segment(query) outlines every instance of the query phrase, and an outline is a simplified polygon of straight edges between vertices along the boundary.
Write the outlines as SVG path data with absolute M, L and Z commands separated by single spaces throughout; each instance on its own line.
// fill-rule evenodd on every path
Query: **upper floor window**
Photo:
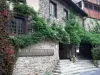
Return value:
M 57 7 L 56 3 L 55 3 L 51 1 L 50 2 L 50 16 L 53 17 L 57 17 Z
M 82 7 L 82 2 L 79 2 L 78 5 L 81 9 Z
M 100 12 L 100 6 L 89 3 L 85 3 L 85 7 L 93 10 L 98 11 Z
M 99 11 L 100 13 L 100 6 L 94 6 L 94 10 Z
M 25 20 L 18 18 L 14 18 L 14 20 L 10 22 L 10 32 L 16 34 L 24 34 L 25 30 L 24 26 L 25 28 L 24 21 Z
M 93 5 L 89 3 L 85 3 L 85 7 L 91 9 L 93 9 Z
M 26 0 L 18 0 L 21 2 L 26 3 Z
M 65 17 L 67 21 L 69 17 L 68 13 L 68 10 L 64 9 Z

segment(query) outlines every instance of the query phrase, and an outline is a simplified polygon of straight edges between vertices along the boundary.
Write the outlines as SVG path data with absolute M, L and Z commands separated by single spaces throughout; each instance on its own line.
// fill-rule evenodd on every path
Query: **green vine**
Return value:
M 73 12 L 72 11 L 70 21 L 68 22 L 66 26 L 66 30 L 70 36 L 70 40 L 71 44 L 81 45 L 80 44 L 81 42 L 85 43 L 89 43 L 93 45 L 99 45 L 100 43 L 100 39 L 99 41 L 100 37 L 100 34 L 96 32 L 90 32 L 85 30 L 83 26 L 79 24 L 80 23 L 76 21 L 76 18 L 77 14 Z M 99 24 L 98 23 L 98 25 L 99 25 Z M 98 38 L 97 39 L 97 37 L 98 37 Z
M 8 8 L 7 7 L 6 0 L 2 0 L 4 1 L 0 1 L 0 12 L 4 9 Z
M 14 4 L 14 12 L 15 12 L 19 15 L 25 16 L 29 16 L 33 14 L 35 14 L 37 13 L 33 10 L 34 9 L 30 7 L 24 3 L 23 4 L 17 3 L 18 4 Z
M 91 45 L 95 45 L 100 44 L 99 38 L 100 40 L 100 34 L 98 34 L 94 32 L 90 32 L 86 31 L 82 25 L 80 25 L 80 24 L 76 19 L 77 14 L 72 11 L 70 16 L 70 20 L 68 21 L 67 22 L 65 26 L 65 27 L 61 25 L 54 23 L 50 25 L 42 18 L 40 17 L 39 16 L 34 10 L 25 4 L 25 6 L 21 5 L 17 6 L 19 5 L 15 6 L 15 10 L 16 12 L 21 14 L 27 16 L 31 15 L 32 17 L 32 22 L 33 32 L 26 35 L 18 36 L 13 38 L 14 41 L 18 43 L 16 44 L 18 44 L 20 48 L 24 48 L 30 45 L 35 44 L 41 41 L 42 40 L 55 40 L 59 42 L 71 44 L 77 45 L 79 46 L 81 42 L 87 42 L 93 44 Z
M 16 43 L 17 41 L 17 45 L 18 44 L 20 48 L 23 48 L 33 44 L 35 44 L 41 41 L 42 40 L 54 40 L 64 43 L 69 43 L 70 39 L 69 41 L 69 36 L 67 32 L 66 33 L 65 29 L 60 26 L 56 25 L 57 24 L 52 24 L 51 28 L 44 20 L 44 19 L 36 15 L 34 15 L 33 17 L 32 15 L 33 29 L 35 31 L 27 35 L 19 36 L 11 39 L 13 39 Z

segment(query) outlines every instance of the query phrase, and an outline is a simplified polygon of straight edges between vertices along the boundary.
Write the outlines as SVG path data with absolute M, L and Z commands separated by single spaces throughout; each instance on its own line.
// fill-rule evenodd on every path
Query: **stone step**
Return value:
M 90 71 L 94 71 L 98 69 L 96 68 L 92 69 L 94 68 L 90 69 L 84 69 L 86 70 L 83 69 L 75 71 L 67 72 L 63 72 L 60 74 L 65 75 L 72 75 L 79 74 L 83 72 Z
M 61 74 L 61 70 L 54 70 L 51 72 L 56 73 L 57 73 Z
M 72 69 L 74 68 L 70 69 L 69 68 L 67 69 L 61 69 L 62 71 L 60 72 L 72 72 L 81 70 L 94 69 L 96 67 L 89 67 L 91 68 L 87 67 L 81 68 L 82 67 L 78 68 L 79 67 L 76 68 Z
M 93 65 L 87 65 L 89 66 L 85 65 L 66 65 L 68 66 L 64 65 L 58 65 L 54 68 L 58 69 L 56 68 L 67 68 L 65 67 L 70 68 L 83 67 L 96 67 Z
M 99 69 L 97 68 L 92 64 L 91 60 L 80 60 L 74 63 L 72 61 L 66 60 L 61 60 L 55 67 L 53 71 L 53 75 L 78 75 L 83 72 L 88 71 L 93 71 Z
M 61 73 L 54 73 L 51 75 L 61 75 Z

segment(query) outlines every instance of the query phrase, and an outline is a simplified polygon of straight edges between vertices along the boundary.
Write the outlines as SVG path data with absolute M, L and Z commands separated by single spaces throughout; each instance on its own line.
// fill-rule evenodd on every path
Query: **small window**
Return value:
M 10 24 L 10 29 L 11 33 L 18 34 L 24 34 L 25 29 L 24 26 L 24 20 L 23 19 L 15 18 L 13 18 L 15 19 L 10 22 L 11 26 Z
M 94 6 L 94 10 L 100 12 L 100 7 L 98 6 Z
M 93 9 L 93 5 L 89 3 L 85 3 L 85 7 L 91 9 Z
M 55 3 L 51 1 L 50 2 L 50 16 L 53 17 L 57 17 L 57 7 L 56 3 Z
M 68 16 L 68 10 L 64 9 L 65 17 L 67 21 L 69 17 L 68 18 L 69 14 Z
M 91 9 L 93 9 L 93 5 L 92 4 L 88 4 L 88 8 Z
M 85 7 L 89 8 L 88 7 L 88 3 L 85 3 Z
M 100 7 L 98 7 L 98 11 L 100 12 Z
M 94 10 L 98 11 L 98 7 L 96 6 L 94 6 Z
M 78 4 L 81 9 L 82 7 L 82 2 L 79 2 Z

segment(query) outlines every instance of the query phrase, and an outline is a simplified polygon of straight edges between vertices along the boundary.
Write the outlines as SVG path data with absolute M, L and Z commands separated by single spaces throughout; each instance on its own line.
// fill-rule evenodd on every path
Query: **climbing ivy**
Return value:
M 7 8 L 7 6 L 6 1 L 8 0 L 2 0 L 4 1 L 0 1 L 0 13 L 3 9 Z
M 67 23 L 65 30 L 66 28 L 66 33 L 67 31 L 70 36 L 70 44 L 79 45 L 81 41 L 81 38 L 79 34 L 80 34 L 84 31 L 81 31 L 82 28 L 81 27 L 76 20 L 76 14 L 73 12 L 71 12 L 70 19 Z
M 96 19 L 94 19 L 95 25 L 92 30 L 92 32 L 99 33 L 100 33 L 100 22 Z
M 71 16 L 69 17 L 71 17 L 69 22 L 67 22 L 66 29 L 66 30 L 70 36 L 70 40 L 71 44 L 75 44 L 79 46 L 81 42 L 85 43 L 89 43 L 93 45 L 99 45 L 100 43 L 100 39 L 99 41 L 100 37 L 100 34 L 96 32 L 92 32 L 86 31 L 84 27 L 81 25 L 80 24 L 77 20 L 76 22 L 76 18 L 77 14 L 73 12 L 71 12 Z M 97 39 L 97 37 L 98 37 L 98 38 Z
M 37 14 L 36 13 L 33 9 L 34 8 L 29 7 L 27 4 L 23 3 L 24 4 L 16 3 L 18 4 L 14 4 L 14 12 L 15 12 L 19 15 L 25 16 L 29 16 L 33 14 Z
M 64 28 L 59 25 L 59 26 L 56 24 L 52 24 L 52 26 L 48 25 L 48 23 L 46 23 L 46 21 L 42 18 L 37 15 L 33 15 L 32 17 L 33 29 L 34 31 L 33 32 L 26 35 L 18 36 L 14 38 L 12 38 L 16 43 L 17 41 L 17 45 L 18 44 L 20 48 L 23 48 L 33 44 L 35 44 L 41 41 L 42 40 L 54 40 L 64 43 L 69 43 L 70 42 L 68 33 L 66 32 Z
M 34 10 L 35 14 L 33 13 L 31 14 L 32 18 L 32 28 L 33 32 L 26 35 L 18 36 L 12 39 L 15 41 L 16 41 L 20 48 L 23 48 L 33 44 L 35 44 L 41 41 L 42 40 L 55 40 L 59 42 L 65 43 L 66 45 L 66 43 L 77 45 L 79 46 L 81 42 L 85 42 L 83 43 L 87 42 L 93 44 L 91 45 L 95 45 L 100 44 L 99 38 L 100 40 L 100 34 L 98 34 L 94 32 L 90 32 L 86 31 L 82 25 L 80 25 L 80 24 L 76 19 L 77 14 L 73 12 L 71 12 L 70 19 L 71 20 L 67 21 L 65 26 L 54 23 L 50 25 L 48 25 L 50 24 L 46 22 L 43 18 L 39 17 L 39 16 Z M 26 8 L 30 9 L 30 7 L 28 7 Z M 31 10 L 28 10 L 28 11 L 29 12 Z

